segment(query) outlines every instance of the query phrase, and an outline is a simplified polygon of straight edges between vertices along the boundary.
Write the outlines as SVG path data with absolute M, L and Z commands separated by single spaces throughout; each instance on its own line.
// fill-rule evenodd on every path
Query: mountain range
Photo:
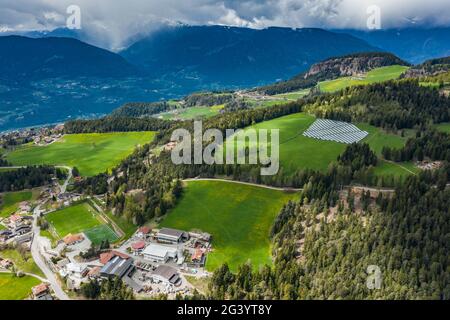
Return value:
M 61 121 L 74 117 L 90 117 L 108 113 L 119 105 L 131 101 L 155 101 L 180 97 L 194 91 L 230 88 L 255 87 L 289 79 L 295 80 L 285 82 L 280 86 L 293 83 L 295 87 L 304 87 L 303 73 L 316 63 L 332 57 L 357 53 L 390 51 L 406 61 L 423 61 L 426 57 L 450 54 L 449 29 L 410 29 L 403 31 L 375 31 L 368 33 L 352 30 L 329 31 L 312 28 L 295 29 L 274 27 L 260 30 L 225 26 L 193 26 L 179 25 L 164 27 L 144 37 L 139 38 L 127 48 L 119 52 L 114 52 L 83 42 L 91 40 L 84 31 L 75 31 L 62 28 L 47 32 L 33 32 L 20 36 L 14 35 L 0 36 L 0 130 Z M 322 73 L 306 80 L 315 81 L 322 77 Z

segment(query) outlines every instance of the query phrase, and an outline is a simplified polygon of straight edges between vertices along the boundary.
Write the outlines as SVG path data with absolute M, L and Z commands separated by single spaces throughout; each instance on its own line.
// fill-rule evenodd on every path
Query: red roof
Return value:
M 147 226 L 143 226 L 139 228 L 139 232 L 140 232 L 144 234 L 146 234 L 150 233 L 151 229 L 151 228 Z
M 144 248 L 146 244 L 145 245 L 145 241 L 138 241 L 133 243 L 132 242 L 131 248 L 135 250 L 139 250 Z
M 203 251 L 200 249 L 196 249 L 194 253 L 193 255 L 192 253 L 191 259 L 194 260 L 201 260 L 201 259 L 203 255 Z
M 33 295 L 37 296 L 47 291 L 48 289 L 48 284 L 44 283 L 42 283 L 32 288 Z
M 116 251 L 109 251 L 100 254 L 100 258 L 99 259 L 101 264 L 105 264 L 110 261 L 110 260 L 116 256 L 118 256 L 124 259 L 128 259 L 129 257 L 129 256 L 123 253 Z

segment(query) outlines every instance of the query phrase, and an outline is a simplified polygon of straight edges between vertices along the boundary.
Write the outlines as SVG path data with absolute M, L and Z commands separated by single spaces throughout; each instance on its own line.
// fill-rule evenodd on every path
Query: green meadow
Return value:
M 244 132 L 250 128 L 258 130 L 263 129 L 279 129 L 280 139 L 280 169 L 284 175 L 290 175 L 299 169 L 311 169 L 324 171 L 328 168 L 329 164 L 336 161 L 338 156 L 345 150 L 346 144 L 315 139 L 303 136 L 302 134 L 315 120 L 314 116 L 304 113 L 297 113 L 256 124 L 245 129 Z M 357 125 L 360 129 L 368 132 L 370 134 L 362 141 L 368 143 L 372 150 L 380 157 L 382 148 L 386 146 L 394 148 L 402 148 L 406 142 L 407 138 L 393 133 L 388 133 L 381 129 L 365 123 L 358 123 Z M 381 169 L 375 172 L 382 174 L 394 170 L 398 171 L 402 174 L 411 173 L 398 166 L 389 164 L 383 166 L 392 166 L 391 170 L 383 170 Z M 248 147 L 255 146 L 247 143 Z
M 450 123 L 448 122 L 446 123 L 444 123 L 436 124 L 435 127 L 437 130 L 450 134 Z
M 363 77 L 359 78 L 355 77 L 343 77 L 333 80 L 324 81 L 319 83 L 319 87 L 322 92 L 332 92 L 336 91 L 352 86 L 359 85 L 363 85 L 395 79 L 397 79 L 402 73 L 408 69 L 408 67 L 397 65 L 393 65 L 374 69 L 366 73 Z
M 223 105 L 218 105 L 209 107 L 205 106 L 198 106 L 186 108 L 181 108 L 162 113 L 153 116 L 159 118 L 166 120 L 188 120 L 193 119 L 208 118 L 219 114 L 221 109 L 225 106 Z
M 274 95 L 273 97 L 286 99 L 289 100 L 296 100 L 305 96 L 310 92 L 310 89 L 303 89 L 303 90 L 280 94 Z
M 41 281 L 31 276 L 16 277 L 9 273 L 0 273 L 0 300 L 22 300 L 28 297 L 31 293 L 31 288 L 39 284 Z
M 33 196 L 33 191 L 20 191 L 18 192 L 9 192 L 0 194 L 0 218 L 4 218 L 9 216 L 17 210 L 20 202 L 32 200 Z
M 155 132 L 116 132 L 112 133 L 103 133 L 71 134 L 65 135 L 62 140 L 46 146 L 37 146 L 30 144 L 20 147 L 6 155 L 8 161 L 15 165 L 34 165 L 41 164 L 64 165 L 72 167 L 76 166 L 79 170 L 80 174 L 84 176 L 92 176 L 107 171 L 117 165 L 133 151 L 136 146 L 146 144 L 151 142 L 155 136 Z
M 219 267 L 222 263 L 227 262 L 232 270 L 236 271 L 238 265 L 250 260 L 254 267 L 266 264 L 271 264 L 269 233 L 273 222 L 283 205 L 291 199 L 295 199 L 297 194 L 290 193 L 259 187 L 230 182 L 216 181 L 190 181 L 185 188 L 185 192 L 176 207 L 170 211 L 162 222 L 160 227 L 169 227 L 184 230 L 199 230 L 210 233 L 212 237 L 213 252 L 208 255 L 206 268 L 211 271 Z

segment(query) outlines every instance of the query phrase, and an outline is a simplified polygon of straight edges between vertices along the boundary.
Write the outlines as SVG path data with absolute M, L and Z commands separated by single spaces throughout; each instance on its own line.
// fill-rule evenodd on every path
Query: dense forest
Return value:
M 345 121 L 366 122 L 378 127 L 393 130 L 406 128 L 423 127 L 431 123 L 447 122 L 450 118 L 450 97 L 441 94 L 439 90 L 419 85 L 418 80 L 413 80 L 392 81 L 364 86 L 351 87 L 336 93 L 319 95 L 314 102 L 305 107 L 305 111 L 313 113 L 319 117 Z
M 136 117 L 136 118 L 149 116 L 170 110 L 176 108 L 176 105 L 170 103 L 165 101 L 160 102 L 133 102 L 127 103 L 116 109 L 111 113 L 111 117 Z
M 396 161 L 403 161 L 416 160 L 421 161 L 425 158 L 433 160 L 444 160 L 450 162 L 450 135 L 446 133 L 430 129 L 426 131 L 419 131 L 416 137 L 408 140 L 405 146 L 400 149 L 385 147 L 382 150 L 383 157 L 386 159 Z
M 31 166 L 29 167 L 19 168 L 0 172 L 0 192 L 13 191 L 17 191 L 42 186 L 50 183 L 53 177 L 60 179 L 64 178 L 66 175 L 66 173 L 60 169 L 50 166 Z
M 289 203 L 282 210 L 273 227 L 272 234 L 274 262 L 272 267 L 267 266 L 255 271 L 250 264 L 241 265 L 234 275 L 225 264 L 215 271 L 210 283 L 210 291 L 207 297 L 215 299 L 268 299 L 450 299 L 449 251 L 450 243 L 448 237 L 450 233 L 450 189 L 444 187 L 450 172 L 448 167 L 434 174 L 426 173 L 408 178 L 396 191 L 392 198 L 380 196 L 368 209 L 358 214 L 341 205 L 335 212 L 320 209 L 320 200 L 315 201 L 309 206 L 303 206 L 299 203 Z M 379 287 L 367 286 L 373 268 L 379 269 Z
M 131 117 L 114 117 L 108 116 L 99 119 L 91 120 L 74 120 L 66 122 L 64 127 L 65 133 L 71 134 L 76 133 L 88 133 L 117 132 L 140 131 L 157 131 L 166 130 L 174 126 L 175 122 L 162 120 L 154 118 L 148 118 L 144 119 Z

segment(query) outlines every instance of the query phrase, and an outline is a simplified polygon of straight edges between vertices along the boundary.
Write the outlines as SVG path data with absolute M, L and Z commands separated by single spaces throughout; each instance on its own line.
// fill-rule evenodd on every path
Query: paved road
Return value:
M 39 205 L 34 210 L 34 214 L 33 231 L 34 235 L 31 247 L 31 253 L 34 260 L 37 265 L 42 271 L 46 277 L 52 288 L 56 296 L 61 300 L 71 300 L 68 296 L 63 290 L 60 285 L 55 275 L 45 262 L 39 251 L 39 245 L 41 240 L 40 233 L 40 229 L 37 223 L 37 219 L 39 215 Z
M 288 187 L 282 188 L 270 186 L 266 185 L 240 181 L 224 179 L 214 178 L 190 178 L 192 179 L 187 179 L 181 180 L 185 182 L 194 181 L 220 181 L 240 184 L 247 185 L 264 188 L 273 190 L 282 191 L 300 191 L 304 189 L 298 188 L 292 188 Z
M 61 187 L 61 193 L 65 193 L 67 188 L 67 186 L 72 176 L 72 168 L 71 168 L 67 166 L 55 166 L 58 168 L 63 168 L 67 170 L 68 170 L 68 175 L 66 179 Z

